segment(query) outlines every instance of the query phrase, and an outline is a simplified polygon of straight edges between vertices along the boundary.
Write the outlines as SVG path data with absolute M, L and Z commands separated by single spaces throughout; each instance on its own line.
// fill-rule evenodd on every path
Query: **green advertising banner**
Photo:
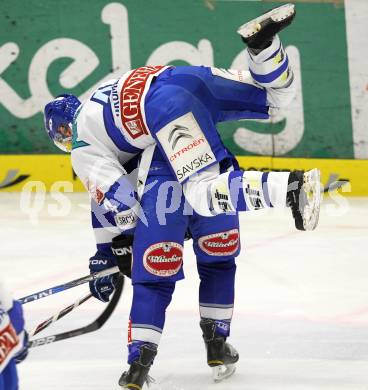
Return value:
M 1 3 L 0 26 L 0 154 L 15 154 L 58 153 L 43 131 L 42 109 L 45 103 L 65 90 L 84 99 L 101 81 L 118 77 L 127 70 L 147 64 L 203 65 L 227 68 L 247 68 L 244 46 L 236 32 L 238 26 L 279 3 L 255 1 L 167 0 L 127 0 L 114 2 L 106 0 L 27 0 L 15 0 Z M 281 35 L 294 68 L 298 86 L 298 93 L 291 106 L 267 123 L 246 121 L 222 124 L 220 130 L 226 145 L 238 155 L 264 155 L 324 158 L 355 158 L 351 112 L 345 15 L 345 8 L 331 3 L 315 4 L 299 3 L 297 7 L 297 17 L 294 24 Z

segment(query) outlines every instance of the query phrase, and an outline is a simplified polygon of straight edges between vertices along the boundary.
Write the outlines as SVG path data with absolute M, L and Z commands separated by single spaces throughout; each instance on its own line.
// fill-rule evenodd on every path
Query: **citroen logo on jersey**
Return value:
M 179 125 L 175 125 L 173 129 L 171 131 L 169 135 L 168 140 L 171 145 L 172 150 L 174 151 L 179 140 L 183 138 L 186 139 L 193 139 L 193 137 L 190 133 L 190 131 L 187 127 Z

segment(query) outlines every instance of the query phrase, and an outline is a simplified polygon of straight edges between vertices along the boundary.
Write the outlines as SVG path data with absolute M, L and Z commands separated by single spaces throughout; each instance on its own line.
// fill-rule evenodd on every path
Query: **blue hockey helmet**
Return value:
M 72 148 L 72 121 L 77 110 L 81 103 L 78 98 L 70 94 L 63 94 L 58 96 L 44 107 L 44 118 L 46 130 L 49 136 L 57 147 L 66 152 L 71 152 Z

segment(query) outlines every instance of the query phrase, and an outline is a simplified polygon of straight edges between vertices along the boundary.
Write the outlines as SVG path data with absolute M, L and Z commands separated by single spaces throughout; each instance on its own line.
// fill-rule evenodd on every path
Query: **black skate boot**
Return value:
M 242 37 L 243 42 L 247 44 L 248 48 L 250 48 L 253 54 L 257 54 L 261 51 L 270 46 L 274 36 L 283 29 L 290 25 L 296 14 L 294 4 L 286 4 L 273 9 L 239 27 L 238 32 Z
M 146 382 L 148 386 L 153 380 L 148 374 L 150 368 L 157 353 L 157 348 L 155 345 L 146 343 L 140 346 L 140 355 L 138 359 L 133 362 L 130 366 L 129 370 L 123 373 L 119 381 L 120 386 L 125 389 L 137 390 L 141 390 Z
M 236 368 L 235 365 L 239 358 L 238 352 L 228 343 L 226 343 L 226 338 L 216 333 L 216 324 L 214 320 L 210 319 L 202 319 L 200 322 L 200 326 L 202 330 L 207 352 L 207 363 L 212 368 L 213 374 L 213 379 L 217 382 L 229 377 L 234 373 Z
M 321 195 L 320 172 L 317 168 L 306 172 L 302 171 L 291 171 L 288 182 L 287 204 L 291 209 L 295 221 L 295 225 L 298 230 L 314 230 L 318 224 L 320 208 Z

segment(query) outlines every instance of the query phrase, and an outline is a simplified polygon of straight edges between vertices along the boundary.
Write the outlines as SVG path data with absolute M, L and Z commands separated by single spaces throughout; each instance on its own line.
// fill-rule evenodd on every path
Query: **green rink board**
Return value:
M 0 50 L 6 51 L 0 62 L 0 154 L 11 154 L 58 153 L 43 131 L 42 108 L 48 93 L 54 96 L 65 91 L 80 96 L 114 70 L 112 57 L 117 55 L 118 43 L 126 41 L 130 43 L 130 49 L 122 48 L 119 55 L 134 68 L 144 65 L 155 51 L 155 58 L 176 65 L 204 63 L 218 67 L 229 68 L 244 48 L 235 31 L 240 24 L 279 3 L 261 2 L 184 0 L 133 0 L 110 2 L 105 0 L 81 1 L 59 0 L 14 0 L 1 3 L 0 24 Z M 344 7 L 331 4 L 302 4 L 297 4 L 297 17 L 294 24 L 281 34 L 285 47 L 294 46 L 297 50 L 300 63 L 300 73 L 296 74 L 302 81 L 300 114 L 291 113 L 275 123 L 242 122 L 221 124 L 219 128 L 226 145 L 237 155 L 272 154 L 293 157 L 334 158 L 354 158 Z M 234 133 L 241 125 L 255 134 L 270 135 L 271 139 L 282 133 L 288 123 L 295 127 L 295 132 L 302 135 L 297 141 L 285 141 L 288 146 L 282 151 L 249 148 L 234 141 Z M 61 86 L 60 75 L 75 61 L 73 56 L 58 49 L 58 43 L 67 38 L 73 40 L 79 53 L 86 53 L 86 58 L 96 57 L 97 61 L 89 75 L 84 75 L 71 89 Z M 183 43 L 190 44 L 199 57 L 188 59 L 190 50 L 183 50 Z M 86 62 L 82 59 L 78 66 L 84 72 Z M 128 13 L 126 20 L 120 16 L 124 10 Z M 126 71 L 126 64 L 121 64 L 120 72 Z M 105 23 L 101 18 L 105 11 Z M 52 41 L 56 49 L 50 49 Z M 115 47 L 112 41 L 116 38 Z

